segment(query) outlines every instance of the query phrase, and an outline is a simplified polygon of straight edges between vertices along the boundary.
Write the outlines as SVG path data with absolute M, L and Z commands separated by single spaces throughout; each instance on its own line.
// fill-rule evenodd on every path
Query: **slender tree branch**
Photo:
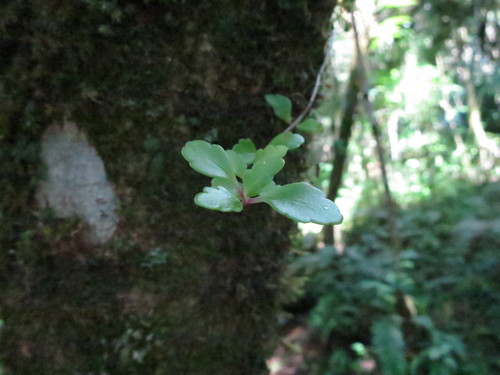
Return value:
M 469 125 L 472 130 L 478 147 L 480 151 L 479 159 L 481 167 L 486 171 L 492 167 L 496 160 L 500 158 L 500 149 L 495 141 L 489 138 L 484 129 L 482 118 L 480 98 L 474 84 L 474 79 L 476 71 L 476 66 L 475 62 L 479 47 L 478 37 L 473 34 L 471 43 L 472 53 L 469 63 L 465 62 L 462 77 L 465 85 L 467 96 Z M 473 13 L 474 23 L 478 25 L 480 16 L 478 7 L 473 5 Z M 493 156 L 493 160 L 488 162 L 488 158 L 485 151 Z M 463 52 L 463 47 L 460 48 Z
M 390 189 L 383 147 L 382 143 L 380 127 L 377 119 L 375 116 L 373 107 L 368 95 L 369 90 L 368 75 L 368 67 L 365 61 L 363 52 L 360 45 L 360 39 L 357 27 L 356 18 L 353 10 L 351 13 L 351 19 L 358 56 L 359 75 L 361 88 L 363 92 L 363 101 L 367 117 L 371 124 L 372 130 L 376 145 L 376 150 L 379 161 L 381 171 L 384 190 L 384 194 L 388 212 L 388 216 L 387 221 L 391 240 L 391 244 L 394 249 L 400 249 L 401 245 L 401 239 L 399 234 L 396 229 L 396 220 L 397 208 Z
M 389 185 L 385 159 L 384 154 L 381 137 L 380 127 L 374 114 L 374 110 L 372 104 L 369 99 L 368 94 L 370 88 L 368 82 L 368 77 L 367 70 L 368 70 L 360 44 L 360 39 L 355 15 L 353 10 L 351 13 L 351 19 L 358 58 L 359 72 L 360 83 L 363 94 L 363 101 L 365 108 L 366 114 L 371 125 L 376 144 L 376 150 L 380 165 L 385 196 L 386 200 L 390 207 L 392 207 L 394 203 Z
M 358 93 L 360 92 L 359 81 L 359 72 L 357 52 L 351 67 L 350 75 L 345 95 L 345 102 L 338 137 L 333 144 L 334 156 L 333 163 L 333 168 L 330 177 L 327 198 L 333 201 L 336 199 L 339 190 L 342 183 L 344 172 L 347 166 L 347 151 L 352 132 L 353 125 L 355 124 L 355 115 L 357 110 L 359 99 Z M 333 226 L 325 226 L 323 231 L 324 235 L 323 240 L 326 245 L 334 245 L 334 233 Z
M 321 85 L 321 79 L 323 74 L 327 67 L 330 60 L 333 48 L 334 35 L 332 30 L 330 37 L 329 37 L 327 45 L 323 62 L 318 72 L 313 90 L 308 103 L 306 107 L 302 112 L 283 132 L 283 133 L 292 131 L 302 120 L 311 110 L 318 94 L 319 89 Z

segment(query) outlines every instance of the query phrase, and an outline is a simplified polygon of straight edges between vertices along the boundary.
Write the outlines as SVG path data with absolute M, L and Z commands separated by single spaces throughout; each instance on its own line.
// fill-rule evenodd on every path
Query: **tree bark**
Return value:
M 360 77 L 360 83 L 363 94 L 363 102 L 366 115 L 371 126 L 375 142 L 376 152 L 378 159 L 381 172 L 385 204 L 388 214 L 387 220 L 390 233 L 391 243 L 394 249 L 399 249 L 401 244 L 400 237 L 396 229 L 396 223 L 397 207 L 392 194 L 389 184 L 389 179 L 387 171 L 386 155 L 382 142 L 382 138 L 380 126 L 374 112 L 373 106 L 369 97 L 369 71 L 365 59 L 367 53 L 368 43 L 364 43 L 364 48 L 361 47 L 360 36 L 358 32 L 354 10 L 351 13 L 351 19 L 358 58 L 358 65 Z
M 481 107 L 477 96 L 476 89 L 472 81 L 471 72 L 465 72 L 464 77 L 467 95 L 468 115 L 468 123 L 474 135 L 475 140 L 480 153 L 480 165 L 483 170 L 488 170 L 493 167 L 495 163 L 500 157 L 500 148 L 496 143 L 496 142 L 489 138 L 485 132 L 481 118 Z
M 465 41 L 462 34 L 458 40 L 458 48 L 460 52 L 460 59 L 463 61 L 458 61 L 458 72 L 464 83 L 467 95 L 468 117 L 468 124 L 474 135 L 474 137 L 479 153 L 479 164 L 482 170 L 487 172 L 494 166 L 496 161 L 500 158 L 500 147 L 496 142 L 488 137 L 484 129 L 482 120 L 480 98 L 477 93 L 474 81 L 474 75 L 476 68 L 476 56 L 482 55 L 480 42 L 476 32 L 472 32 L 465 27 L 464 32 L 468 34 L 468 38 L 472 41 Z M 472 16 L 473 24 L 478 25 L 481 21 L 480 8 L 474 3 Z M 468 58 L 465 52 L 466 46 L 472 52 Z
M 359 34 L 357 30 L 356 19 L 353 11 L 351 14 L 351 18 L 358 59 L 358 64 L 360 75 L 361 88 L 364 96 L 363 101 L 366 114 L 371 125 L 373 135 L 375 139 L 377 157 L 378 157 L 381 172 L 385 201 L 388 206 L 390 211 L 394 211 L 394 202 L 389 184 L 387 169 L 387 164 L 385 160 L 385 151 L 382 143 L 380 126 L 376 117 L 375 116 L 373 107 L 368 95 L 370 87 L 369 85 L 368 70 L 364 56 L 365 56 L 368 43 L 365 43 L 365 49 L 362 49 Z
M 6 374 L 248 374 L 266 374 L 264 358 L 274 335 L 274 323 L 284 285 L 282 272 L 292 223 L 263 205 L 252 206 L 240 214 L 226 214 L 204 210 L 194 205 L 193 196 L 210 182 L 190 169 L 179 153 L 186 140 L 205 139 L 229 148 L 241 137 L 251 138 L 261 147 L 284 128 L 265 104 L 263 94 L 276 93 L 291 96 L 299 106 L 306 102 L 323 57 L 321 27 L 327 23 L 335 1 L 274 2 L 109 1 L 60 2 L 36 0 L 21 2 L 12 0 L 0 4 L 2 61 L 0 65 L 1 129 L 0 174 L 9 178 L 0 191 L 0 319 L 4 322 L 0 344 L 0 359 Z M 73 122 L 101 160 L 117 200 L 118 225 L 111 238 L 102 243 L 85 240 L 88 224 L 80 215 L 66 217 L 36 204 L 36 191 L 51 168 L 42 164 L 41 151 L 42 136 L 52 123 L 61 124 L 67 119 Z M 299 178 L 301 154 L 291 153 L 282 181 Z
M 356 109 L 358 104 L 358 95 L 360 91 L 358 69 L 358 64 L 356 61 L 351 69 L 350 76 L 347 86 L 347 90 L 345 96 L 345 104 L 342 116 L 338 138 L 334 141 L 333 148 L 334 152 L 333 167 L 328 187 L 327 198 L 333 201 L 336 199 L 341 185 L 346 165 L 347 153 L 348 147 L 352 132 L 352 128 L 354 124 L 355 120 Z M 334 232 L 332 226 L 325 226 L 324 231 L 324 243 L 327 245 L 334 245 Z

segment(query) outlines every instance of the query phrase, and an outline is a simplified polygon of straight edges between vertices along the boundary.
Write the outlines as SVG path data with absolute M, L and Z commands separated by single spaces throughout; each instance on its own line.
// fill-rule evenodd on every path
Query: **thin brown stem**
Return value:
M 321 79 L 323 74 L 327 67 L 330 60 L 331 53 L 333 41 L 333 31 L 328 41 L 326 50 L 323 62 L 317 74 L 315 84 L 308 103 L 305 109 L 301 113 L 283 132 L 283 133 L 291 131 L 297 127 L 305 116 L 310 112 L 313 106 L 319 91 L 321 84 Z
M 342 183 L 343 177 L 347 164 L 347 151 L 352 132 L 358 105 L 359 81 L 358 65 L 356 56 L 352 66 L 345 96 L 345 103 L 339 130 L 338 139 L 334 139 L 333 148 L 334 152 L 333 167 L 330 178 L 327 198 L 333 201 L 336 199 L 339 190 Z M 324 231 L 324 236 L 323 240 L 326 245 L 334 245 L 334 232 L 332 226 L 325 226 Z
M 394 203 L 389 185 L 387 169 L 386 168 L 386 163 L 382 144 L 380 127 L 378 121 L 375 116 L 373 107 L 368 95 L 369 91 L 368 76 L 367 72 L 368 70 L 361 47 L 359 33 L 357 27 L 354 11 L 351 14 L 351 18 L 358 59 L 359 73 L 360 83 L 363 94 L 363 102 L 366 114 L 371 125 L 372 130 L 376 143 L 376 150 L 379 161 L 384 189 L 384 193 L 387 203 L 392 207 Z
M 400 236 L 396 229 L 396 220 L 397 208 L 390 189 L 385 157 L 382 141 L 380 126 L 374 112 L 374 109 L 368 95 L 370 87 L 368 81 L 369 77 L 368 70 L 360 43 L 360 39 L 357 27 L 354 11 L 351 11 L 351 18 L 358 58 L 358 62 L 360 83 L 363 94 L 363 102 L 366 114 L 371 125 L 373 135 L 375 139 L 376 151 L 380 166 L 386 206 L 388 215 L 387 220 L 390 236 L 391 245 L 395 249 L 400 249 L 401 245 L 401 241 Z

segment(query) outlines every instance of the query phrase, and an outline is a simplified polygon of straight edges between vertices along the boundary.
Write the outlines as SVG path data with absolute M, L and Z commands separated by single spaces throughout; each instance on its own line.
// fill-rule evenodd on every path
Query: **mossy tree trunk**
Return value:
M 0 278 L 1 360 L 7 374 L 265 374 L 264 360 L 272 335 L 283 286 L 282 271 L 289 244 L 290 222 L 263 205 L 254 205 L 240 214 L 224 214 L 195 207 L 193 197 L 209 180 L 192 171 L 179 153 L 186 140 L 205 139 L 229 147 L 241 137 L 249 137 L 262 147 L 284 126 L 274 118 L 262 99 L 267 92 L 289 95 L 299 107 L 305 103 L 323 55 L 322 33 L 335 1 L 123 1 L 83 0 L 79 1 L 11 0 L 0 4 L 0 46 L 2 50 L 0 96 L 0 171 L 2 178 L 0 201 Z M 84 239 L 85 225 L 79 217 L 62 219 L 36 202 L 36 192 L 48 170 L 40 157 L 42 136 L 52 123 L 74 122 L 102 160 L 108 177 L 119 202 L 119 224 L 113 236 L 104 244 L 92 245 Z M 285 172 L 279 176 L 284 181 L 296 179 L 300 171 L 300 153 L 291 153 Z

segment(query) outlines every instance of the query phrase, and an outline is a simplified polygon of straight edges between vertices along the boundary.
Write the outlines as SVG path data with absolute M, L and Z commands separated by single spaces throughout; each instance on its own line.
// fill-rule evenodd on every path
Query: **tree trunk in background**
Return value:
M 335 1 L 254 1 L 250 2 L 110 1 L 55 2 L 38 0 L 10 1 L 1 4 L 0 112 L 0 172 L 3 177 L 0 198 L 0 314 L 2 321 L 0 352 L 5 374 L 41 375 L 46 374 L 266 374 L 264 359 L 274 334 L 274 324 L 284 283 L 282 271 L 292 223 L 263 205 L 252 206 L 240 214 L 226 214 L 200 209 L 192 199 L 210 180 L 192 171 L 179 153 L 187 140 L 204 139 L 229 147 L 241 137 L 250 137 L 261 147 L 284 128 L 263 102 L 264 93 L 291 95 L 298 107 L 305 104 L 322 59 L 324 40 L 320 31 L 328 21 Z M 110 225 L 118 224 L 102 237 L 88 235 L 102 223 L 95 218 L 101 204 L 107 204 Z M 301 154 L 291 153 L 281 182 L 298 179 Z M 59 193 L 49 196 L 52 182 L 65 180 L 56 163 L 82 169 L 58 188 Z M 100 185 L 104 190 L 95 189 L 95 202 L 80 206 L 81 192 L 86 183 Z M 62 214 L 55 203 L 62 195 L 70 213 Z M 61 152 L 52 152 L 60 137 L 70 139 Z
M 355 11 L 351 11 L 351 20 L 358 59 L 357 58 L 360 78 L 360 84 L 363 94 L 363 102 L 366 115 L 370 124 L 375 142 L 376 152 L 380 167 L 384 194 L 384 204 L 387 210 L 387 220 L 390 233 L 391 243 L 394 249 L 399 249 L 401 245 L 400 236 L 396 229 L 397 204 L 394 200 L 391 189 L 389 185 L 389 179 L 387 170 L 386 153 L 383 144 L 380 124 L 375 115 L 374 109 L 369 96 L 370 84 L 370 75 L 367 61 L 364 59 L 368 57 L 368 47 L 369 43 L 365 40 L 362 48 L 356 21 Z
M 347 152 L 350 139 L 352 133 L 352 129 L 355 119 L 356 108 L 358 104 L 358 95 L 360 91 L 357 61 L 351 69 L 351 70 L 346 92 L 344 110 L 342 116 L 338 138 L 336 138 L 333 146 L 334 154 L 333 167 L 329 183 L 327 198 L 334 201 L 338 195 L 338 191 L 341 185 L 346 165 Z M 327 245 L 333 245 L 334 241 L 334 235 L 333 226 L 325 226 L 323 231 L 324 235 L 324 243 Z
M 368 41 L 363 41 L 363 46 L 361 46 L 360 36 L 357 30 L 356 18 L 353 10 L 351 13 L 351 20 L 358 59 L 357 58 L 360 78 L 360 85 L 364 96 L 363 101 L 367 118 L 371 126 L 376 145 L 376 152 L 380 166 L 385 200 L 390 211 L 394 211 L 394 202 L 389 184 L 389 180 L 387 170 L 387 164 L 385 160 L 385 156 L 386 154 L 382 142 L 380 126 L 374 112 L 372 104 L 369 97 L 369 91 L 370 89 L 368 65 L 365 60 L 365 56 L 367 56 L 368 45 L 369 45 Z
M 465 84 L 467 95 L 468 117 L 468 122 L 474 136 L 479 152 L 480 157 L 479 159 L 480 165 L 483 170 L 487 171 L 494 167 L 495 163 L 500 157 L 500 149 L 496 142 L 488 137 L 484 129 L 481 117 L 481 109 L 475 87 L 472 81 L 471 72 L 465 72 L 464 75 Z

